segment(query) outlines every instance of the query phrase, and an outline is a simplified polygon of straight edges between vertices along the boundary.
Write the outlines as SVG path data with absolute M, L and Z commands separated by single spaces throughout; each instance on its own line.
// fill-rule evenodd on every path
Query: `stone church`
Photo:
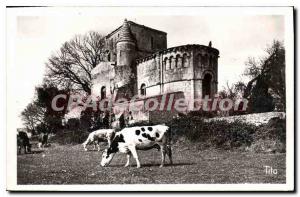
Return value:
M 172 93 L 188 99 L 202 98 L 206 95 L 212 96 L 217 93 L 218 75 L 218 63 L 219 51 L 212 47 L 211 41 L 208 46 L 196 44 L 190 44 L 167 48 L 167 33 L 162 31 L 151 28 L 125 19 L 122 25 L 104 37 L 105 43 L 105 60 L 92 70 L 92 94 L 98 96 L 100 99 L 109 98 L 117 99 L 122 98 L 129 100 L 135 96 L 139 102 L 144 102 L 146 99 Z M 149 120 L 151 115 L 148 112 L 143 111 L 132 114 L 140 120 Z

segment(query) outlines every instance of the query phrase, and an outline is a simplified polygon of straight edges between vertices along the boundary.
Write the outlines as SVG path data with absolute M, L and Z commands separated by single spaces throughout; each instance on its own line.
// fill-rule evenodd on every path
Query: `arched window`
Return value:
M 107 58 L 108 61 L 111 61 L 111 55 L 112 54 L 108 53 Z
M 196 65 L 197 67 L 201 67 L 202 63 L 202 59 L 201 54 L 198 54 L 196 57 Z
M 175 58 L 172 56 L 170 56 L 170 68 L 173 69 L 176 67 L 175 62 Z
M 170 64 L 167 57 L 164 59 L 165 70 L 169 70 L 170 68 Z
M 189 62 L 187 54 L 185 54 L 187 53 L 183 54 L 182 63 L 183 61 L 183 67 L 188 67 L 189 66 Z
M 146 85 L 143 83 L 141 86 L 140 90 L 140 94 L 144 96 L 146 95 Z
M 101 96 L 100 94 L 101 98 L 101 99 L 105 99 L 106 97 L 106 88 L 104 85 L 101 89 Z
M 176 66 L 177 68 L 181 68 L 182 66 L 182 59 L 179 54 L 176 56 Z
M 204 78 L 203 79 L 202 93 L 203 99 L 207 94 L 210 98 L 212 95 L 211 89 L 212 83 L 212 78 L 211 74 L 207 74 L 209 73 L 205 74 Z
M 208 56 L 206 54 L 203 56 L 201 57 L 203 58 L 201 62 L 202 62 L 202 66 L 204 67 L 209 65 L 207 65 L 208 63 Z

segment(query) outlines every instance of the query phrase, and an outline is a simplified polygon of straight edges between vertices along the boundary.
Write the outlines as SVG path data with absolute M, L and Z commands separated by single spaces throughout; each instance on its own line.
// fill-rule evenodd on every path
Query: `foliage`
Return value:
M 65 144 L 82 144 L 87 138 L 89 134 L 90 133 L 85 130 L 78 129 L 75 129 L 71 130 L 63 130 L 60 132 L 55 134 L 55 136 L 50 140 L 56 143 L 64 145 Z
M 38 125 L 42 123 L 44 119 L 46 109 L 39 106 L 37 102 L 35 101 L 33 102 L 28 104 L 26 108 L 21 112 L 21 117 L 24 123 L 24 124 L 29 130 L 34 131 L 37 126 Z
M 258 60 L 257 58 L 251 57 L 245 62 L 246 68 L 244 72 L 244 76 L 248 77 L 249 81 L 246 83 L 240 81 L 230 86 L 227 82 L 227 86 L 222 88 L 224 89 L 219 92 L 220 98 L 229 98 L 235 101 L 242 98 L 245 98 L 249 101 L 247 109 L 247 113 L 256 113 L 273 111 L 275 109 L 278 111 L 285 111 L 285 49 L 283 43 L 279 41 L 274 40 L 271 46 L 268 46 L 266 50 L 266 55 Z M 235 115 L 242 114 L 245 112 L 230 110 L 227 115 Z
M 243 146 L 249 146 L 253 140 L 252 135 L 255 131 L 256 127 L 253 125 L 244 123 L 237 121 L 230 123 L 223 121 L 213 121 L 209 122 L 205 121 L 200 117 L 194 116 L 188 116 L 181 118 L 172 120 L 168 124 L 173 132 L 173 137 L 174 135 L 176 140 L 178 137 L 183 136 L 188 140 L 192 142 L 201 142 L 217 148 L 233 148 Z
M 24 123 L 29 129 L 38 133 L 42 132 L 55 133 L 62 128 L 62 120 L 66 112 L 67 106 L 67 99 L 62 99 L 57 102 L 58 107 L 64 107 L 64 110 L 60 111 L 56 111 L 52 108 L 51 104 L 53 99 L 56 95 L 63 94 L 68 96 L 68 90 L 59 90 L 58 88 L 44 84 L 44 85 L 36 87 L 36 92 L 35 90 L 36 96 L 33 102 L 26 107 L 21 114 L 22 119 Z
M 227 81 L 226 87 L 223 87 L 223 91 L 222 89 L 219 93 L 219 98 L 222 99 L 228 98 L 232 100 L 234 104 L 235 103 L 238 103 L 242 98 L 243 100 L 243 93 L 246 87 L 246 86 L 243 81 L 239 81 L 230 86 Z M 241 115 L 246 113 L 246 111 L 240 110 L 243 108 L 240 106 L 239 105 L 238 110 L 235 110 L 234 107 L 232 108 L 228 111 L 218 111 L 219 113 L 219 115 L 224 116 Z M 241 105 L 244 105 L 242 104 L 244 103 L 240 102 Z
M 211 147 L 225 149 L 241 148 L 252 151 L 259 152 L 285 152 L 286 134 L 286 128 L 285 119 L 275 118 L 270 119 L 268 123 L 263 125 L 257 126 L 243 122 L 237 120 L 233 122 L 228 122 L 224 120 L 220 121 L 206 121 L 198 116 L 183 116 L 166 123 L 171 128 L 173 135 L 173 142 L 176 143 L 179 139 L 184 138 L 188 141 L 198 143 L 203 147 Z
M 46 109 L 43 121 L 47 130 L 44 132 L 55 133 L 59 130 L 62 129 L 62 120 L 67 110 L 67 102 L 68 98 L 66 99 L 61 99 L 57 101 L 57 107 L 63 107 L 63 110 L 59 111 L 54 110 L 52 107 L 52 102 L 54 97 L 61 94 L 68 96 L 68 90 L 61 90 L 56 87 L 52 86 L 50 86 L 43 84 L 45 85 L 36 88 L 37 96 L 37 102 L 39 106 Z
M 275 118 L 271 118 L 268 123 L 260 127 L 253 135 L 254 141 L 249 149 L 252 151 L 257 152 L 279 152 L 281 153 L 286 151 L 286 121 L 285 119 Z
M 266 49 L 267 56 L 262 58 L 258 61 L 251 57 L 246 64 L 247 68 L 244 74 L 252 79 L 248 82 L 244 92 L 244 97 L 249 99 L 250 103 L 250 112 L 265 112 L 274 110 L 275 106 L 279 110 L 285 110 L 285 49 L 283 43 L 279 41 L 274 41 L 272 45 Z

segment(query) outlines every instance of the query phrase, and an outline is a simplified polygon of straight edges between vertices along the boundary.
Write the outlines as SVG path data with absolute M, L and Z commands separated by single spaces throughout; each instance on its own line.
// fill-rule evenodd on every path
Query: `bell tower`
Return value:
M 131 32 L 130 29 L 129 25 L 126 19 L 125 19 L 123 24 L 120 30 L 120 34 L 116 44 L 117 54 L 117 66 L 127 66 L 131 67 L 135 60 L 136 52 L 136 44 Z

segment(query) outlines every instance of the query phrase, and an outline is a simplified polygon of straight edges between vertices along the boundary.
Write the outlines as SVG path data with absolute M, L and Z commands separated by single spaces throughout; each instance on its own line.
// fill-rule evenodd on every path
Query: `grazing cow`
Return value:
M 172 155 L 170 143 L 171 139 L 171 132 L 168 126 L 162 125 L 156 125 L 154 126 L 145 126 L 126 128 L 117 133 L 111 144 L 108 149 L 105 150 L 102 156 L 101 166 L 107 166 L 112 160 L 114 156 L 117 152 L 126 153 L 127 155 L 127 162 L 125 165 L 126 168 L 129 164 L 131 155 L 135 158 L 137 164 L 137 168 L 140 168 L 141 166 L 137 153 L 137 150 L 148 150 L 152 148 L 156 148 L 159 146 L 161 153 L 162 158 L 160 167 L 163 167 L 165 162 L 165 157 L 166 152 L 172 165 Z
M 87 151 L 87 145 L 94 143 L 94 150 L 96 145 L 98 146 L 98 151 L 100 151 L 100 142 L 107 141 L 109 146 L 110 146 L 112 140 L 115 134 L 115 130 L 113 129 L 100 129 L 95 131 L 91 133 L 90 133 L 87 139 L 83 144 L 84 150 Z
M 27 133 L 23 131 L 19 131 L 21 132 L 18 132 L 17 137 L 17 145 L 19 154 L 21 154 L 21 150 L 23 146 L 24 149 L 24 152 L 25 154 L 31 152 L 31 146 Z
M 39 136 L 38 140 L 39 140 L 38 146 L 40 149 L 43 148 L 48 145 L 48 133 L 41 133 Z

